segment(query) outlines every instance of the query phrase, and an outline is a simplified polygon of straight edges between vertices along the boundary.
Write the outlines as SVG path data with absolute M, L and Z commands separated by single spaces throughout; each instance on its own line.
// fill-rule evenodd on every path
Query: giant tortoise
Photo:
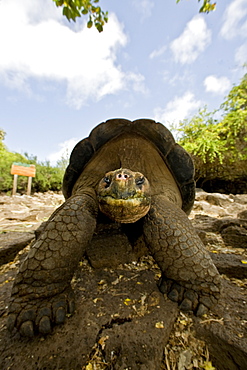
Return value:
M 187 216 L 193 205 L 195 194 L 194 169 L 191 157 L 182 147 L 176 144 L 170 131 L 160 123 L 147 119 L 131 121 L 124 119 L 111 119 L 95 127 L 88 137 L 78 143 L 72 152 L 69 165 L 66 170 L 63 183 L 63 192 L 66 200 L 62 206 L 55 211 L 49 219 L 43 231 L 31 248 L 26 258 L 21 265 L 13 286 L 7 325 L 10 331 L 15 327 L 25 336 L 33 336 L 35 332 L 49 333 L 53 325 L 63 323 L 67 313 L 72 313 L 74 309 L 74 296 L 70 283 L 77 266 L 93 236 L 99 218 L 103 214 L 107 223 L 117 223 L 123 226 L 125 230 L 138 224 L 146 246 L 161 270 L 162 274 L 160 290 L 172 300 L 178 302 L 180 308 L 200 315 L 213 306 L 219 298 L 221 281 L 217 270 L 199 238 L 195 232 Z

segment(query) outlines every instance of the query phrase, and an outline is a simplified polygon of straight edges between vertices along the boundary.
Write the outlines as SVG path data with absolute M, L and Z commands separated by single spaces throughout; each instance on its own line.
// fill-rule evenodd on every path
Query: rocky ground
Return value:
M 5 326 L 7 309 L 12 283 L 20 262 L 24 258 L 35 236 L 34 232 L 64 200 L 62 195 L 50 192 L 43 194 L 34 194 L 31 198 L 25 195 L 12 197 L 4 195 L 0 197 L 0 370 L 22 370 L 45 369 L 75 370 L 79 369 L 92 370 L 100 369 L 169 370 L 203 369 L 208 370 L 230 370 L 247 369 L 247 194 L 238 195 L 209 194 L 198 190 L 194 207 L 190 217 L 193 224 L 223 277 L 224 289 L 221 300 L 214 310 L 200 319 L 192 315 L 179 312 L 176 304 L 170 301 L 158 291 L 157 284 L 160 274 L 158 269 L 151 257 L 145 256 L 138 258 L 133 255 L 133 261 L 126 260 L 126 249 L 123 236 L 119 235 L 117 247 L 118 255 L 113 258 L 114 252 L 109 246 L 96 241 L 93 249 L 81 263 L 73 279 L 73 284 L 76 295 L 76 313 L 67 319 L 65 325 L 56 327 L 51 335 L 36 337 L 32 340 L 21 338 L 18 333 L 8 333 Z M 105 268 L 99 268 L 98 255 L 101 263 L 105 262 Z

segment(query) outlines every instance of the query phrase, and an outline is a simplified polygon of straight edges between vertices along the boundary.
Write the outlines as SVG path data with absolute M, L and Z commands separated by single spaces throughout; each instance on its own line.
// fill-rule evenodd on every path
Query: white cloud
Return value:
M 179 85 L 187 88 L 189 84 L 191 84 L 192 81 L 195 82 L 195 75 L 188 70 L 186 69 L 187 70 L 181 71 L 177 72 L 179 73 L 171 74 L 169 70 L 166 70 L 162 72 L 163 78 L 163 80 L 167 83 L 172 86 L 179 86 Z
M 187 91 L 184 95 L 180 97 L 176 96 L 172 101 L 168 102 L 164 109 L 160 107 L 156 108 L 154 112 L 155 120 L 162 122 L 166 125 L 166 122 L 171 123 L 180 121 L 188 117 L 192 113 L 196 110 L 202 105 L 202 101 L 196 99 L 193 93 Z
M 113 94 L 123 89 L 132 88 L 142 76 L 134 73 L 122 71 L 121 67 L 117 62 L 117 49 L 125 47 L 127 39 L 122 26 L 113 14 L 109 16 L 109 22 L 105 27 L 104 32 L 100 33 L 95 29 L 88 30 L 85 25 L 75 30 L 69 27 L 69 23 L 62 17 L 61 12 L 50 0 L 36 0 L 34 7 L 32 0 L 1 0 L 0 5 L 0 35 L 4 35 L 0 40 L 1 57 L 0 62 L 0 78 L 8 87 L 22 90 L 30 93 L 31 89 L 29 84 L 30 78 L 65 82 L 67 87 L 67 104 L 79 109 L 89 99 L 98 100 L 108 94 Z
M 245 43 L 242 45 L 236 50 L 235 55 L 235 60 L 238 65 L 242 67 L 247 61 L 247 43 Z
M 217 77 L 213 75 L 209 75 L 211 76 L 207 76 L 204 81 L 204 85 L 206 89 L 207 92 L 215 93 L 216 94 L 220 94 L 220 95 L 225 93 L 230 89 L 231 85 L 230 80 L 226 77 Z
M 79 141 L 79 139 L 73 138 L 70 139 L 58 144 L 59 148 L 57 151 L 52 153 L 48 155 L 47 159 L 50 161 L 51 165 L 56 165 L 57 161 L 62 159 L 63 158 L 68 159 L 74 147 Z
M 190 22 L 188 22 L 182 34 L 176 39 L 171 42 L 170 47 L 174 57 L 175 61 L 184 64 L 189 63 L 193 63 L 209 44 L 211 41 L 211 31 L 207 27 L 206 23 L 203 17 L 197 14 Z
M 150 59 L 153 59 L 160 56 L 165 53 L 166 49 L 167 51 L 167 46 L 165 45 L 159 48 L 154 50 L 149 56 Z
M 233 0 L 230 4 L 226 9 L 223 18 L 224 18 L 224 22 L 220 32 L 223 37 L 227 39 L 232 39 L 237 36 L 241 36 L 246 37 L 247 35 L 247 21 L 246 17 L 247 13 L 247 4 L 246 0 Z
M 152 15 L 152 10 L 154 6 L 154 2 L 150 0 L 134 0 L 133 4 L 138 13 L 141 15 L 141 20 L 143 21 L 148 18 Z

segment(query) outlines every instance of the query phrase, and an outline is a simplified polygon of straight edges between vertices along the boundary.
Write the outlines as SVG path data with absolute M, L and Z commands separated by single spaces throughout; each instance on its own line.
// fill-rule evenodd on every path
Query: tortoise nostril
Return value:
M 117 179 L 121 179 L 124 180 L 128 179 L 129 176 L 126 174 L 121 173 L 117 174 Z

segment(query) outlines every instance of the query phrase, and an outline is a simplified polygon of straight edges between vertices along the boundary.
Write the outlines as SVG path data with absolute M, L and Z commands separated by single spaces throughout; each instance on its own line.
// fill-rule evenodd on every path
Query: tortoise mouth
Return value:
M 151 197 L 150 196 L 150 188 L 148 180 L 140 173 L 125 169 L 118 169 L 118 170 L 107 173 L 104 178 L 100 181 L 98 189 L 99 209 L 110 218 L 115 221 L 122 223 L 131 223 L 135 222 L 146 215 L 150 208 Z
M 105 197 L 99 197 L 99 207 L 100 211 L 106 215 L 111 219 L 117 222 L 124 223 L 132 223 L 137 221 L 141 218 L 145 216 L 148 212 L 150 208 L 150 203 L 149 199 L 143 198 L 116 199 L 110 196 Z

